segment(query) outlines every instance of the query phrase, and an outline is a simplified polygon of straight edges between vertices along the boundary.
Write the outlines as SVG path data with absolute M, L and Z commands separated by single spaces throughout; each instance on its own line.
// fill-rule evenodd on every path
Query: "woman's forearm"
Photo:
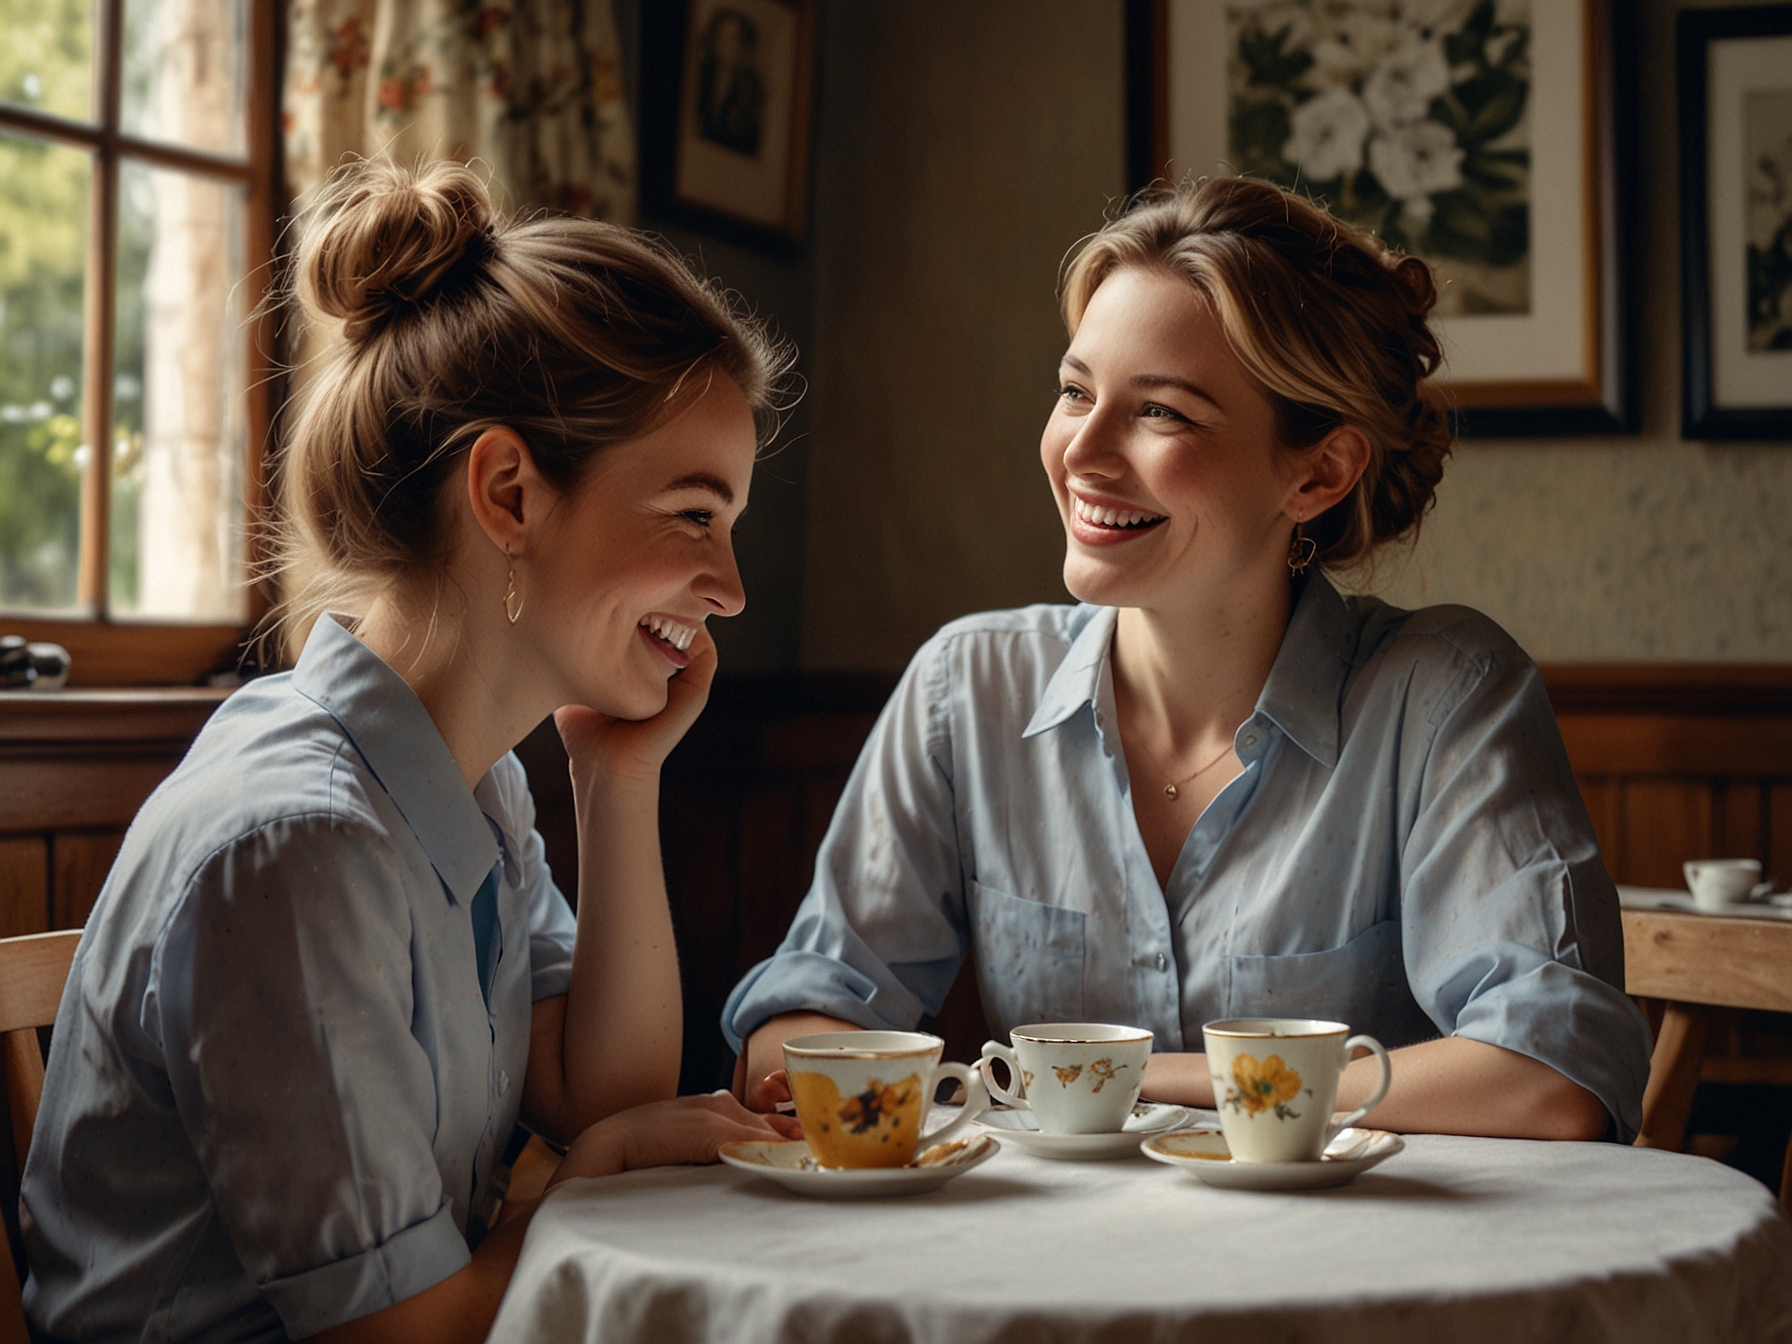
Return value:
M 1388 1095 L 1363 1123 L 1372 1127 L 1406 1133 L 1434 1133 L 1507 1138 L 1596 1140 L 1604 1135 L 1609 1122 L 1602 1102 L 1548 1064 L 1501 1047 L 1463 1037 L 1447 1037 L 1391 1051 L 1392 1075 Z M 1352 1110 L 1371 1095 L 1380 1073 L 1373 1057 L 1354 1060 L 1340 1080 L 1337 1107 Z
M 1390 1051 L 1392 1070 L 1388 1095 L 1363 1124 L 1398 1132 L 1546 1139 L 1597 1139 L 1605 1133 L 1609 1120 L 1601 1101 L 1551 1066 L 1510 1050 L 1462 1037 L 1449 1037 Z M 1142 1095 L 1150 1100 L 1208 1108 L 1217 1106 L 1205 1054 L 1159 1053 L 1148 1062 Z M 1353 1110 L 1371 1095 L 1380 1075 L 1372 1056 L 1353 1061 L 1340 1078 L 1336 1107 L 1340 1111 Z
M 635 781 L 589 781 L 577 791 L 580 862 L 578 926 L 561 1052 L 569 1136 L 622 1109 L 671 1097 L 677 1088 L 682 1041 L 682 1009 L 677 958 L 659 848 L 657 780 L 651 789 Z

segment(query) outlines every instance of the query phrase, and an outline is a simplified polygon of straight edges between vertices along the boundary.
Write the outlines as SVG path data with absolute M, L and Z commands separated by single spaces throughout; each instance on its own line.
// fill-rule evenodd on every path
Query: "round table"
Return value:
M 1035 1159 L 1012 1146 L 933 1194 L 862 1201 L 814 1201 L 732 1168 L 675 1168 L 565 1183 L 544 1202 L 532 1226 L 491 1338 L 681 1344 L 685 1341 L 1019 1341 L 1324 1340 L 1327 1344 L 1571 1340 L 1630 1344 L 1792 1340 L 1792 1224 L 1758 1182 L 1703 1158 L 1609 1145 L 1410 1136 L 1405 1150 L 1340 1190 L 1281 1194 L 1210 1189 L 1185 1173 L 1140 1159 L 1078 1164 Z

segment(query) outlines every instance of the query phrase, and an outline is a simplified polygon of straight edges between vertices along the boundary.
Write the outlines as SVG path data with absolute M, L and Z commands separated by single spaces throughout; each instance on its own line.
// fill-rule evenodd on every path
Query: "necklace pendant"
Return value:
M 1167 784 L 1164 789 L 1165 794 L 1169 799 L 1174 800 L 1180 795 L 1175 784 Z

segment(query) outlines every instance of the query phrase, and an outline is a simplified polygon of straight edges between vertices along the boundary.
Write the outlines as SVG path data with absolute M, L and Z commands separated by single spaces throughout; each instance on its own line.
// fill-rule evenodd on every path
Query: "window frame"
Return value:
M 120 167 L 127 159 L 245 188 L 245 271 L 240 285 L 246 319 L 245 452 L 241 522 L 246 526 L 267 506 L 263 468 L 278 407 L 276 325 L 260 306 L 271 281 L 281 197 L 279 99 L 281 34 L 276 0 L 247 0 L 246 149 L 240 158 L 127 135 L 121 130 L 124 17 L 126 0 L 94 0 L 93 120 L 84 122 L 0 101 L 0 130 L 86 150 L 93 155 L 84 311 L 82 421 L 86 442 L 110 445 L 114 406 L 115 328 Z M 81 481 L 77 607 L 70 612 L 0 608 L 0 632 L 60 643 L 71 653 L 71 684 L 80 686 L 190 684 L 233 666 L 247 636 L 272 604 L 268 580 L 261 578 L 257 538 L 251 529 L 246 540 L 247 608 L 242 624 L 168 619 L 114 619 L 108 610 L 112 453 L 103 449 L 89 452 Z

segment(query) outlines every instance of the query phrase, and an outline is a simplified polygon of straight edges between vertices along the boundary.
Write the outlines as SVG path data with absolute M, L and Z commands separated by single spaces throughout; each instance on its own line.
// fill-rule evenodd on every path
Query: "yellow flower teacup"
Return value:
M 1202 1031 L 1221 1124 L 1233 1160 L 1242 1163 L 1317 1161 L 1333 1136 L 1363 1119 L 1386 1095 L 1391 1075 L 1388 1054 L 1378 1041 L 1367 1035 L 1352 1036 L 1344 1023 L 1307 1019 L 1228 1019 L 1207 1024 Z M 1340 1074 L 1358 1045 L 1368 1048 L 1380 1060 L 1380 1084 L 1367 1102 L 1339 1121 L 1331 1120 Z
M 787 1076 L 797 1116 L 813 1156 L 825 1168 L 901 1167 L 913 1160 L 922 1135 L 923 1123 L 938 1085 L 948 1078 L 965 1086 L 966 1102 L 957 1120 L 926 1136 L 930 1144 L 942 1141 L 988 1109 L 989 1098 L 975 1069 L 959 1063 L 939 1063 L 944 1043 L 938 1036 L 918 1032 L 862 1031 L 815 1034 L 793 1038 L 783 1044 Z

